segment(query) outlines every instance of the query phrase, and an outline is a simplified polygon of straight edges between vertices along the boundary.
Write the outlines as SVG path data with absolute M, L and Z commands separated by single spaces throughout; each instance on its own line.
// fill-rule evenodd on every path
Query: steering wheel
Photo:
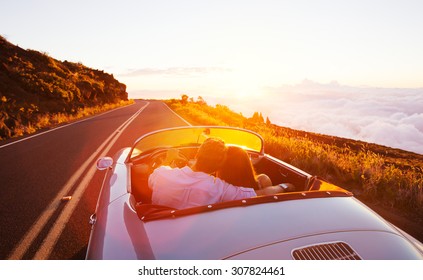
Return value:
M 169 149 L 161 149 L 157 151 L 156 151 L 150 155 L 149 162 L 150 169 L 153 170 L 162 165 L 165 160 Z M 182 168 L 188 164 L 189 160 L 184 154 L 180 153 L 179 154 L 179 158 L 178 158 L 171 162 L 171 166 L 174 167 Z

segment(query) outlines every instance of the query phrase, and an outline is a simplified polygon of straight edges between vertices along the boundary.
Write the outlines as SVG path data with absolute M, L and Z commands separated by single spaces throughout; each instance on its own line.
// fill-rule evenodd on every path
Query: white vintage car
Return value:
M 90 219 L 92 229 L 86 259 L 151 259 L 160 260 L 193 259 L 206 260 L 210 259 L 253 260 L 264 259 L 268 260 L 283 259 L 307 260 L 322 259 L 328 260 L 349 259 L 395 259 L 423 259 L 423 244 L 382 218 L 355 198 L 351 192 L 331 184 L 264 153 L 263 139 L 260 135 L 243 129 L 224 127 L 195 127 L 190 126 L 160 130 L 144 135 L 135 142 L 134 146 L 123 149 L 113 158 L 106 157 L 98 160 L 97 167 L 106 172 L 105 178 L 95 212 Z M 148 186 L 148 177 L 156 167 L 160 165 L 169 148 L 177 148 L 185 158 L 178 165 L 190 164 L 202 142 L 209 137 L 219 137 L 228 144 L 242 147 L 248 152 L 257 172 L 267 174 L 274 183 L 292 183 L 298 188 L 295 192 L 264 196 L 179 210 L 151 204 L 151 191 Z

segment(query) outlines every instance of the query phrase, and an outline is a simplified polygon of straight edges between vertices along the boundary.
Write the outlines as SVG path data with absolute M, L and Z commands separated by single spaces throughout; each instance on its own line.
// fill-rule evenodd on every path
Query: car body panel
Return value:
M 131 182 L 133 166 L 143 154 L 131 154 L 135 148 L 126 148 L 119 151 L 114 158 L 114 164 L 105 171 L 105 178 L 99 197 L 87 251 L 86 259 L 263 259 L 292 259 L 292 251 L 297 248 L 318 244 L 342 241 L 350 245 L 362 259 L 423 259 L 423 244 L 392 225 L 340 187 L 330 184 L 303 171 L 268 155 L 262 155 L 260 163 L 262 168 L 276 167 L 272 175 L 297 181 L 305 187 L 299 192 L 252 198 L 242 201 L 228 202 L 185 210 L 167 211 L 165 215 L 158 214 L 149 218 L 140 215 L 137 206 L 149 205 L 138 201 L 133 193 L 136 186 Z M 251 151 L 256 154 L 264 152 L 262 148 L 258 151 Z M 200 131 L 206 129 L 202 126 L 194 131 Z
M 245 251 L 227 258 L 233 260 L 247 260 L 266 259 L 271 260 L 292 259 L 292 251 L 303 246 L 305 244 L 309 245 L 330 243 L 340 241 L 345 242 L 353 248 L 355 252 L 359 255 L 361 259 L 372 260 L 407 260 L 422 259 L 421 253 L 414 248 L 406 239 L 398 235 L 388 232 L 372 231 L 370 235 L 368 231 L 349 231 L 345 232 L 327 233 L 318 235 L 306 236 L 272 244 L 256 248 L 252 250 Z
M 296 200 L 265 204 L 261 204 L 244 207 L 238 207 L 182 217 L 146 222 L 145 227 L 151 243 L 153 252 L 158 259 L 216 259 L 227 258 L 253 249 L 297 239 L 308 237 L 307 242 L 318 243 L 326 241 L 325 235 L 330 234 L 336 239 L 337 234 L 348 232 L 352 233 L 349 237 L 348 242 L 356 241 L 363 243 L 368 243 L 354 237 L 354 233 L 365 232 L 370 236 L 386 233 L 399 236 L 397 232 L 387 223 L 366 207 L 357 207 L 356 199 L 349 197 L 337 197 L 335 198 L 319 198 L 300 201 Z M 379 255 L 373 254 L 374 258 L 384 258 L 383 251 Z M 311 243 L 300 243 L 303 246 Z
M 90 241 L 87 252 L 86 259 L 102 259 L 117 260 L 121 259 L 125 260 L 138 259 L 155 259 L 148 241 L 148 237 L 145 232 L 143 223 L 141 223 L 129 201 L 130 195 L 128 194 L 120 197 L 113 201 L 107 208 L 103 209 L 102 214 L 97 217 L 96 227 L 91 233 Z
M 112 168 L 106 170 L 106 172 L 102 188 L 98 199 L 96 209 L 96 213 L 100 209 L 107 207 L 110 203 L 122 195 L 127 194 L 129 190 L 128 187 L 130 184 L 128 176 L 128 168 L 125 163 L 125 159 L 129 153 L 130 149 L 123 149 L 118 152 L 114 158 L 115 163 L 113 164 Z

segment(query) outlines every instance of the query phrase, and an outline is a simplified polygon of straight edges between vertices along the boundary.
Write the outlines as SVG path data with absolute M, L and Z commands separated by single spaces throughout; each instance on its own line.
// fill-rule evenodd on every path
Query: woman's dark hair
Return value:
M 229 146 L 227 149 L 226 158 L 217 174 L 218 177 L 231 184 L 235 186 L 246 187 L 258 189 L 258 184 L 256 180 L 256 174 L 254 168 L 248 155 L 246 151 L 239 147 L 233 146 Z

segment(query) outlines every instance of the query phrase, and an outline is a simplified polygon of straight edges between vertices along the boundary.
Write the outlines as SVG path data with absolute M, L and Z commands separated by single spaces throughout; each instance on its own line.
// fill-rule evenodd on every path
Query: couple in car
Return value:
M 280 193 L 293 190 L 293 185 L 289 184 L 283 184 L 272 186 L 271 180 L 265 174 L 256 176 L 250 160 L 247 154 L 243 149 L 236 147 L 226 147 L 225 143 L 221 140 L 216 138 L 208 138 L 200 147 L 197 153 L 195 163 L 192 167 L 186 166 L 182 168 L 171 167 L 172 163 L 179 158 L 179 152 L 175 149 L 169 151 L 163 165 L 159 167 L 150 175 L 148 184 L 152 191 L 152 203 L 155 204 L 181 209 L 258 196 Z

